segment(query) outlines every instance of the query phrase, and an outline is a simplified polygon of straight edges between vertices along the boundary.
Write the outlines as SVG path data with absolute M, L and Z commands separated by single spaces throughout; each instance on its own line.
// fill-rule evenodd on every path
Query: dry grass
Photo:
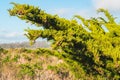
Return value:
M 0 80 L 74 80 L 74 77 L 70 71 L 69 68 L 67 70 L 66 68 L 69 67 L 64 61 L 54 56 L 53 56 L 46 54 L 37 54 L 33 51 L 29 52 L 29 53 L 25 51 L 23 50 L 25 49 L 9 49 L 7 53 L 0 53 L 1 58 L 0 59 L 1 66 L 0 67 Z M 33 70 L 34 72 L 34 74 L 30 74 Z M 52 66 L 51 68 L 47 68 L 50 66 Z M 22 68 L 21 66 L 22 64 Z

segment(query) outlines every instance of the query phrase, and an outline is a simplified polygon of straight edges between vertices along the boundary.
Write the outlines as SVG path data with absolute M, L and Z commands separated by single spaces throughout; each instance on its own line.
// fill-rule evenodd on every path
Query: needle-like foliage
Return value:
M 102 9 L 99 9 L 98 12 L 103 12 L 105 15 L 107 19 L 106 21 L 104 17 L 102 17 L 86 19 L 76 14 L 72 20 L 68 20 L 64 18 L 60 18 L 59 16 L 49 14 L 42 10 L 37 7 L 32 6 L 25 4 L 21 4 L 11 3 L 15 6 L 11 9 L 9 9 L 9 12 L 11 16 L 15 16 L 21 19 L 21 20 L 25 20 L 27 22 L 34 24 L 39 27 L 43 27 L 43 29 L 36 30 L 32 29 L 28 29 L 24 30 L 28 33 L 25 34 L 27 37 L 32 43 L 32 45 L 35 41 L 37 39 L 41 37 L 42 38 L 46 38 L 53 41 L 51 45 L 52 49 L 58 51 L 60 54 L 66 61 L 70 66 L 71 64 L 71 71 L 72 69 L 74 73 L 75 72 L 76 77 L 80 78 L 80 72 L 78 72 L 74 69 L 79 69 L 76 67 L 78 67 L 84 71 L 86 76 L 91 75 L 92 75 L 98 78 L 98 76 L 99 76 L 106 79 L 120 79 L 120 32 L 120 24 L 119 24 L 115 22 L 115 18 L 106 10 Z M 78 19 L 81 20 L 81 23 L 77 23 Z M 78 64 L 78 66 L 74 66 L 77 64 Z

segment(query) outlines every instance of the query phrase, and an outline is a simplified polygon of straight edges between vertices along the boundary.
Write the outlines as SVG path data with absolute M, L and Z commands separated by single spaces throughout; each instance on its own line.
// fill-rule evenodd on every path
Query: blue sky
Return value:
M 30 27 L 34 28 L 36 27 L 27 23 L 24 22 L 26 21 L 23 21 L 15 17 L 13 17 L 9 16 L 8 12 L 7 10 L 13 7 L 12 6 L 10 3 L 10 2 L 14 2 L 23 4 L 27 4 L 37 6 L 42 9 L 51 14 L 57 14 L 61 17 L 64 17 L 68 19 L 71 19 L 73 15 L 77 14 L 82 16 L 86 18 L 92 17 L 93 16 L 97 17 L 98 15 L 96 14 L 96 10 L 99 8 L 103 8 L 107 9 L 115 16 L 120 17 L 120 4 L 119 6 L 120 0 L 73 0 L 75 1 L 71 0 L 53 0 L 55 1 L 49 0 L 5 0 L 0 3 L 0 43 L 18 42 L 24 41 L 28 41 L 28 39 L 23 35 L 24 33 L 24 29 L 27 29 L 25 28 Z M 119 18 L 118 19 L 119 21 Z

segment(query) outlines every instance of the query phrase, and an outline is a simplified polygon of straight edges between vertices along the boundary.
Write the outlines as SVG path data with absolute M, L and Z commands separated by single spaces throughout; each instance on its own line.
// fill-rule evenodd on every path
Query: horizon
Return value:
M 58 1 L 53 1 L 53 2 L 48 0 L 46 1 L 41 0 L 37 1 L 30 0 L 28 1 L 24 0 L 20 1 L 16 0 L 6 0 L 8 1 L 3 1 L 0 6 L 0 18 L 1 16 L 0 23 L 0 43 L 7 43 L 20 42 L 29 41 L 24 35 L 24 29 L 25 29 L 29 27 L 34 29 L 40 29 L 36 27 L 35 26 L 25 22 L 25 21 L 19 19 L 15 17 L 11 17 L 8 12 L 8 9 L 12 8 L 13 6 L 9 3 L 12 2 L 23 4 L 27 4 L 35 6 L 37 6 L 41 9 L 48 13 L 53 14 L 53 15 L 56 14 L 61 17 L 68 19 L 72 19 L 73 16 L 77 14 L 78 15 L 80 15 L 86 18 L 95 17 L 96 17 L 100 14 L 97 14 L 96 10 L 100 8 L 108 9 L 111 14 L 115 17 L 118 17 L 117 21 L 120 22 L 120 7 L 119 3 L 120 1 L 118 0 L 100 1 L 102 0 L 81 0 L 83 1 L 77 0 L 73 2 L 72 0 L 66 1 L 56 0 Z M 41 40 L 43 39 L 38 39 Z

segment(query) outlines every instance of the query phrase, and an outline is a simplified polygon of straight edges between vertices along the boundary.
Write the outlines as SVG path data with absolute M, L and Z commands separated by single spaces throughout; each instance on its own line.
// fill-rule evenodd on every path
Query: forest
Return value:
M 120 78 L 120 24 L 117 22 L 115 17 L 109 13 L 109 11 L 105 9 L 98 9 L 97 12 L 105 15 L 105 17 L 92 17 L 88 19 L 85 18 L 79 15 L 74 15 L 72 19 L 71 20 L 59 17 L 58 15 L 54 15 L 47 13 L 43 10 L 38 7 L 26 4 L 11 3 L 14 7 L 8 10 L 8 11 L 10 15 L 18 18 L 39 28 L 40 29 L 33 29 L 29 28 L 25 29 L 26 34 L 25 35 L 29 40 L 31 45 L 35 44 L 37 39 L 40 38 L 47 39 L 47 41 L 51 43 L 49 48 L 37 48 L 33 50 L 31 49 L 27 49 L 23 48 L 19 49 L 5 49 L 1 48 L 0 51 L 0 64 L 0 80 L 8 80 L 6 79 L 13 80 L 119 80 Z M 7 68 L 9 72 L 7 74 Z

